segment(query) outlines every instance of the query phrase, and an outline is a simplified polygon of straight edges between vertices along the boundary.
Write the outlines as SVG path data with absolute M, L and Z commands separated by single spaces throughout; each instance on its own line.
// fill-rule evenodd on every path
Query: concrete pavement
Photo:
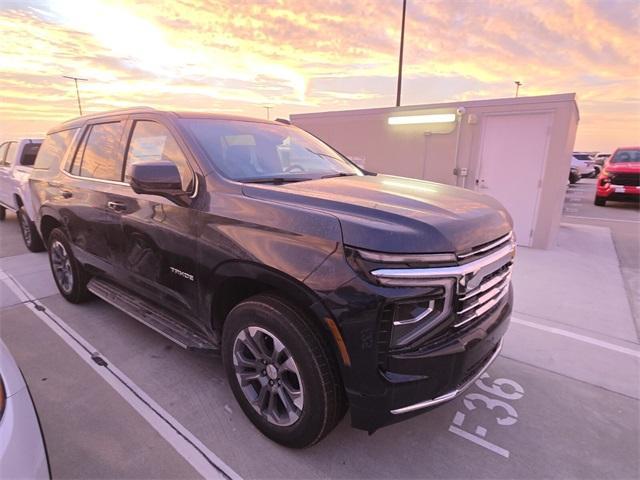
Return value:
M 372 436 L 349 428 L 347 417 L 324 441 L 308 450 L 294 451 L 279 447 L 260 435 L 243 415 L 229 389 L 218 358 L 187 352 L 98 299 L 82 305 L 70 305 L 55 292 L 45 254 L 29 254 L 21 245 L 17 224 L 12 216 L 0 226 L 0 268 L 31 292 L 46 310 L 54 313 L 198 440 L 238 474 L 247 478 L 637 478 L 640 466 L 637 453 L 640 449 L 638 387 L 640 350 L 612 236 L 607 229 L 579 226 L 564 226 L 556 248 L 546 252 L 519 249 L 515 273 L 516 311 L 502 354 L 483 379 L 461 397 L 429 413 L 379 431 Z M 41 414 L 50 451 L 54 478 L 158 478 L 194 478 L 198 474 L 158 433 L 93 370 L 87 368 L 77 355 L 0 283 L 0 333 L 22 367 Z M 606 302 L 595 301 L 593 291 L 606 284 Z

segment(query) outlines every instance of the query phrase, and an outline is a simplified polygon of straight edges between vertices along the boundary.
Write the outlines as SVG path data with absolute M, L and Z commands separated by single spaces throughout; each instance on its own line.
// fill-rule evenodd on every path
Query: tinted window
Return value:
M 10 142 L 7 151 L 4 162 L 6 165 L 10 165 L 13 163 L 17 148 L 17 142 Z
M 30 166 L 34 165 L 35 160 L 41 145 L 40 143 L 26 143 L 23 149 L 21 158 L 19 163 L 24 166 Z
M 612 158 L 609 161 L 612 163 L 640 162 L 640 149 L 625 149 L 616 151 Z
M 232 179 L 242 181 L 263 178 L 284 178 L 309 179 L 318 178 L 328 175 L 359 175 L 361 171 L 324 143 L 300 129 L 284 125 L 256 122 L 204 119 L 184 119 L 183 122 L 207 153 L 210 159 L 223 174 Z
M 57 165 L 58 163 L 65 154 L 78 128 L 76 128 L 47 135 L 38 152 L 34 165 L 34 169 L 49 169 L 53 164 Z
M 121 181 L 122 177 L 123 159 L 119 148 L 123 127 L 122 122 L 113 122 L 109 123 L 97 124 L 91 126 L 85 141 L 81 147 L 82 153 L 79 175 L 84 177 L 91 178 L 114 181 Z M 78 153 L 74 162 L 73 171 L 77 171 Z
M 192 191 L 194 178 L 188 163 L 177 142 L 167 128 L 160 124 L 150 121 L 136 121 L 129 145 L 127 156 L 127 167 L 125 175 L 125 181 L 129 183 L 130 177 L 130 170 L 132 165 L 137 163 L 166 161 L 173 162 L 179 170 L 182 182 L 182 187 L 184 191 Z

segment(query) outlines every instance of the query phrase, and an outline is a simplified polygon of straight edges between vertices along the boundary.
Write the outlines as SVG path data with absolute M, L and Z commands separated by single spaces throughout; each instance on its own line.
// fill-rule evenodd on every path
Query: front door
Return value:
M 547 113 L 531 114 L 486 115 L 483 119 L 483 133 L 479 175 L 476 183 L 478 192 L 489 194 L 502 203 L 512 216 L 514 223 L 514 230 L 518 245 L 529 246 L 531 243 L 544 164 L 546 159 L 552 119 L 552 115 Z
M 121 224 L 121 236 L 118 242 L 119 261 L 124 283 L 138 293 L 179 313 L 196 316 L 198 305 L 197 251 L 195 211 L 190 207 L 159 196 L 136 194 L 128 185 L 111 198 L 119 212 Z M 175 136 L 168 127 L 154 120 L 133 117 L 126 152 L 126 161 L 124 181 L 128 184 L 131 165 L 139 162 L 172 161 L 177 165 L 182 177 L 184 191 L 194 191 L 196 180 L 194 172 Z

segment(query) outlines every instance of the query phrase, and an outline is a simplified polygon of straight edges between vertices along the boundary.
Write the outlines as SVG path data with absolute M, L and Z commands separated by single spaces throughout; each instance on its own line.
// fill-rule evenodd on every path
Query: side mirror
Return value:
M 182 183 L 179 171 L 177 167 L 174 163 L 165 161 L 148 162 L 133 164 L 130 171 L 130 185 L 134 191 L 139 194 L 159 195 L 173 200 L 186 195 L 182 188 Z

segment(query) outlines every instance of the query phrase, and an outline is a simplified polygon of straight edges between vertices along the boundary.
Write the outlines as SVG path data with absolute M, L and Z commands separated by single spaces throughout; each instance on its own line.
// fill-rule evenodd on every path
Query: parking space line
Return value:
M 0 280 L 39 318 L 73 350 L 91 368 L 104 380 L 166 440 L 204 479 L 225 479 L 242 480 L 239 475 L 211 451 L 195 436 L 157 403 L 95 348 L 60 318 L 41 304 L 13 277 L 0 269 Z
M 611 222 L 628 223 L 640 225 L 640 216 L 638 221 L 628 220 L 616 219 L 612 219 L 601 217 L 576 216 L 572 215 L 566 215 L 563 217 L 567 218 L 598 221 Z
M 587 336 L 579 334 L 566 330 L 554 327 L 551 327 L 533 322 L 517 318 L 512 316 L 511 321 L 514 323 L 523 325 L 540 330 L 570 338 L 607 349 L 638 358 L 640 358 L 640 351 L 624 347 L 611 343 L 603 341 Z

